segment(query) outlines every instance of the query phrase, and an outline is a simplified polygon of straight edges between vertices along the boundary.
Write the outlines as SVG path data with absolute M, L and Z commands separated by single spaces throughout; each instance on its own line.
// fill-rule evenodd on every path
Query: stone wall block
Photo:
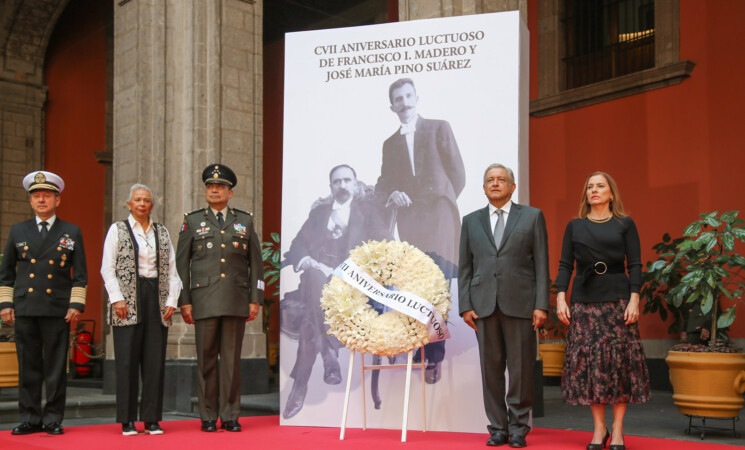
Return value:
M 228 48 L 223 48 L 223 59 L 225 66 L 232 67 L 241 70 L 248 70 L 248 56 L 247 52 L 236 48 L 226 47 Z
M 223 121 L 222 125 L 225 129 L 232 130 L 245 130 L 253 128 L 253 124 L 251 115 L 241 111 L 235 110 L 226 110 L 223 117 Z
M 244 13 L 238 9 L 225 6 L 224 23 L 226 27 L 240 30 L 244 30 Z
M 239 72 L 236 68 L 228 67 L 223 67 L 221 73 L 223 86 L 239 87 Z M 241 72 L 241 79 L 243 76 L 245 72 Z

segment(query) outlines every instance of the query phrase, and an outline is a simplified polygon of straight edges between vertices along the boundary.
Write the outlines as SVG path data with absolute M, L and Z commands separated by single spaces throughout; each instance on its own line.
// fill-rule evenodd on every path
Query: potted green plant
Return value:
M 666 323 L 670 317 L 671 321 L 667 331 L 670 336 L 680 336 L 686 341 L 686 335 L 683 327 L 686 317 L 683 313 L 683 305 L 677 306 L 672 302 L 667 301 L 670 288 L 678 285 L 684 273 L 681 261 L 671 262 L 672 266 L 663 271 L 664 267 L 652 268 L 655 262 L 658 267 L 663 264 L 656 262 L 662 259 L 669 259 L 677 249 L 677 245 L 683 241 L 683 237 L 672 239 L 668 233 L 664 233 L 661 241 L 652 247 L 658 256 L 655 260 L 646 262 L 647 269 L 642 275 L 642 287 L 639 295 L 645 300 L 643 307 L 643 314 L 658 314 L 661 320 Z
M 6 330 L 0 333 L 0 387 L 4 387 L 17 386 L 19 377 L 19 369 L 13 330 L 12 328 L 6 326 Z M 0 319 L 0 329 L 3 328 L 3 323 Z M 0 253 L 0 262 L 1 264 L 3 255 Z
M 745 257 L 735 252 L 736 241 L 745 242 L 745 221 L 737 217 L 739 211 L 718 212 L 705 213 L 684 229 L 683 237 L 672 241 L 668 237 L 655 246 L 660 258 L 648 265 L 642 294 L 646 300 L 645 311 L 661 313 L 662 305 L 675 315 L 674 326 L 687 341 L 672 348 L 666 358 L 674 391 L 673 400 L 682 414 L 709 417 L 735 417 L 743 406 L 743 393 L 745 389 L 745 355 L 729 345 L 726 329 L 734 322 L 738 305 L 743 302 Z
M 271 241 L 266 241 L 261 243 L 262 257 L 264 264 L 265 294 L 265 299 L 263 309 L 263 331 L 267 335 L 270 323 L 270 318 L 272 311 L 272 305 L 274 305 L 279 294 L 279 279 L 281 267 L 281 259 L 280 236 L 277 232 L 270 233 Z M 276 365 L 278 357 L 278 343 L 269 343 L 268 335 L 267 337 L 267 355 L 270 366 Z M 269 290 L 273 287 L 273 291 Z

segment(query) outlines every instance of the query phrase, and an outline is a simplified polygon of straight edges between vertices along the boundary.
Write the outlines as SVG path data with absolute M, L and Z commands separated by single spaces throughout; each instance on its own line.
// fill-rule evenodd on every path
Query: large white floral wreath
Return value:
M 334 275 L 330 282 L 324 287 L 321 302 L 329 332 L 349 349 L 381 356 L 392 356 L 421 347 L 430 342 L 427 327 L 415 319 L 396 311 L 390 311 L 380 314 L 372 308 L 365 295 Z M 449 284 L 441 271 L 431 258 L 407 242 L 385 241 L 370 241 L 352 250 L 348 258 L 382 285 L 413 293 L 430 302 L 447 321 L 451 298 Z

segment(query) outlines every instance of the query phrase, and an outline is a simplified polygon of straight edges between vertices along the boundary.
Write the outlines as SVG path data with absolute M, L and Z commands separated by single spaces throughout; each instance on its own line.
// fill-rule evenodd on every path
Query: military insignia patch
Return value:
M 70 238 L 66 233 L 63 237 L 61 237 L 59 241 L 60 247 L 62 247 L 69 250 L 74 250 L 75 242 L 75 241 Z
M 234 232 L 235 230 L 236 234 L 241 235 L 243 236 L 247 234 L 247 229 L 246 225 L 244 225 L 236 223 L 237 224 L 233 224 Z
M 45 175 L 41 172 L 40 172 L 35 175 L 34 179 L 36 183 L 44 183 L 46 180 Z
M 203 227 L 196 230 L 197 235 L 201 236 L 206 234 L 210 231 L 210 227 Z
M 206 246 L 208 247 L 206 248 L 212 248 L 213 246 L 214 245 L 210 242 L 208 242 Z
M 238 242 L 234 242 L 232 243 L 235 248 L 238 248 L 240 245 L 240 243 Z
M 182 225 L 181 230 L 181 232 L 185 231 L 187 227 L 187 223 L 185 221 Z

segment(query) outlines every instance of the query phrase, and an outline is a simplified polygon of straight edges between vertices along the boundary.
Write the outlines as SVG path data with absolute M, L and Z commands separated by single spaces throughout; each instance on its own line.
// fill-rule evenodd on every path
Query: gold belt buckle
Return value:
M 599 261 L 595 263 L 593 268 L 596 274 L 597 274 L 601 275 L 606 273 L 608 268 L 606 263 L 602 262 L 603 261 Z M 600 271 L 598 271 L 598 265 L 602 265 L 602 272 Z

